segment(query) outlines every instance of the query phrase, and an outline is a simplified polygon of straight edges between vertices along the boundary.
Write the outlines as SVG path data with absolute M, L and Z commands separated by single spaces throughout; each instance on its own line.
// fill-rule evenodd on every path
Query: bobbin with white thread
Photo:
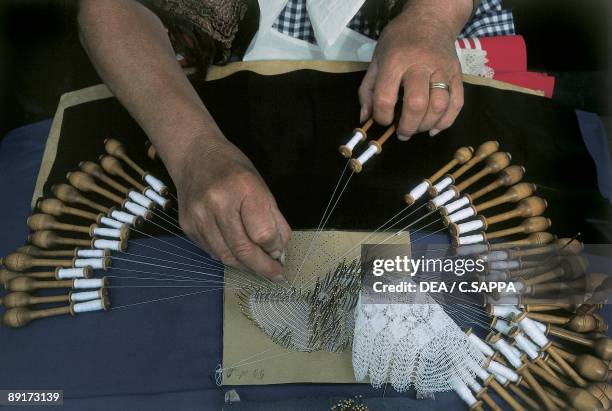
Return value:
M 118 210 L 113 208 L 109 212 L 109 216 L 114 219 L 125 224 L 132 225 L 138 227 L 142 225 L 143 219 L 142 217 L 131 214 L 124 211 Z
M 122 201 L 122 207 L 130 213 L 137 216 L 144 218 L 145 220 L 149 220 L 153 218 L 153 214 L 152 211 L 138 204 L 128 200 Z
M 458 395 L 469 407 L 470 411 L 475 410 L 482 410 L 482 403 L 476 399 L 467 386 L 456 377 L 451 380 L 451 385 L 453 389 Z
M 492 356 L 494 353 L 490 346 L 483 341 L 475 334 L 474 335 L 473 331 L 471 327 L 465 331 L 465 333 L 470 341 L 472 343 L 486 356 Z
M 151 174 L 149 173 L 145 173 L 144 177 L 143 175 L 143 180 L 154 190 L 159 194 L 162 195 L 167 195 L 169 191 L 167 185 L 157 178 Z
M 100 288 L 99 290 L 93 291 L 69 292 L 69 300 L 73 302 L 81 302 L 90 301 L 103 298 L 108 297 L 108 293 L 106 288 Z
M 458 237 L 454 237 L 450 240 L 455 247 L 468 245 L 480 243 L 485 241 L 484 233 L 470 235 Z
M 145 195 L 131 189 L 128 193 L 128 197 L 134 202 L 147 209 L 152 210 L 155 208 L 155 202 L 151 199 L 146 196 Z
M 102 258 L 107 257 L 111 254 L 109 250 L 94 249 L 82 249 L 76 248 L 75 251 L 74 256 L 80 258 Z
M 74 314 L 80 313 L 98 311 L 107 311 L 110 307 L 109 303 L 106 302 L 102 299 L 95 300 L 76 303 L 72 305 L 72 310 Z
M 371 140 L 368 145 L 368 147 L 358 158 L 349 160 L 349 165 L 352 171 L 356 173 L 361 172 L 364 164 L 371 158 L 376 155 L 381 153 L 383 144 L 387 141 L 390 136 L 394 134 L 396 129 L 395 125 L 391 125 L 377 140 Z
M 475 231 L 482 231 L 486 230 L 487 226 L 486 221 L 483 216 L 478 216 L 477 218 L 463 223 L 451 223 L 449 226 L 449 231 L 453 236 L 458 237 L 463 234 L 469 233 Z
M 468 195 L 464 195 L 458 199 L 443 206 L 440 211 L 445 215 L 451 216 L 455 211 L 460 210 L 465 207 L 471 204 L 471 201 Z
M 427 207 L 431 210 L 434 210 L 442 206 L 447 203 L 454 198 L 458 197 L 459 193 L 455 186 L 449 186 L 447 190 L 430 200 Z
M 51 190 L 56 197 L 64 202 L 81 204 L 103 213 L 107 213 L 110 208 L 90 200 L 85 197 L 74 187 L 70 185 L 66 184 L 58 184 L 52 186 Z
M 351 158 L 353 150 L 354 150 L 358 143 L 365 141 L 367 137 L 367 133 L 370 128 L 374 122 L 372 118 L 370 118 L 359 128 L 355 128 L 353 131 L 353 135 L 347 143 L 339 147 L 339 151 L 342 156 L 346 158 Z
M 119 241 L 112 240 L 98 239 L 94 239 L 92 242 L 92 247 L 99 249 L 109 249 L 109 250 L 125 252 L 127 249 L 127 242 L 119 240 Z
M 106 271 L 110 267 L 111 263 L 111 257 L 104 257 L 102 258 L 75 258 L 73 261 L 73 267 L 90 267 L 95 270 L 100 269 Z
M 103 226 L 104 226 L 116 229 L 122 229 L 123 227 L 127 227 L 127 223 L 122 222 L 106 216 L 103 214 L 99 214 L 97 217 L 96 221 L 98 225 Z
M 143 194 L 148 198 L 152 200 L 162 208 L 162 209 L 167 210 L 171 204 L 170 200 L 160 195 L 154 190 L 148 187 L 144 189 Z
M 82 267 L 66 268 L 56 268 L 56 278 L 59 280 L 69 279 L 84 278 L 91 278 L 93 275 L 92 267 L 88 266 L 80 266 Z

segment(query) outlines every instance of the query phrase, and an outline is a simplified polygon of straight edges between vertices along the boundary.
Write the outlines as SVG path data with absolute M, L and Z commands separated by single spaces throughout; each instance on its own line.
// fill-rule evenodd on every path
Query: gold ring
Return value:
M 450 91 L 450 88 L 448 84 L 443 82 L 431 82 L 430 85 L 430 89 L 444 89 L 448 91 Z

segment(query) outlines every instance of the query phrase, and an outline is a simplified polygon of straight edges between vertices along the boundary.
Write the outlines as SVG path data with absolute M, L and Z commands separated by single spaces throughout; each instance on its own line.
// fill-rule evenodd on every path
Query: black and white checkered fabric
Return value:
M 502 8 L 500 0 L 482 0 L 481 4 L 463 30 L 459 37 L 483 37 L 515 34 L 513 17 L 511 11 Z M 316 40 L 306 7 L 306 0 L 289 0 L 273 25 L 274 29 L 288 36 L 316 44 Z M 370 38 L 377 39 L 383 27 L 377 27 L 373 33 L 360 10 L 346 26 Z

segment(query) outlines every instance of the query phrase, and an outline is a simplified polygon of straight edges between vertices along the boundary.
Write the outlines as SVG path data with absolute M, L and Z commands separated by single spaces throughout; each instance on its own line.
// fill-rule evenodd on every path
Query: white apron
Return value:
M 345 26 L 358 12 L 365 0 L 307 0 L 306 5 L 317 44 L 311 44 L 306 41 L 291 37 L 276 30 L 272 27 L 289 0 L 259 0 L 260 14 L 259 29 L 251 42 L 243 59 L 247 61 L 258 60 L 304 60 L 315 59 L 319 60 L 370 61 L 377 42 Z

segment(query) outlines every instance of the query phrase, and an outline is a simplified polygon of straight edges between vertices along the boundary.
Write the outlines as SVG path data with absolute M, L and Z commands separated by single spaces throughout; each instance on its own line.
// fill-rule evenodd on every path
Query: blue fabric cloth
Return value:
M 21 330 L 0 329 L 0 389 L 64 389 L 66 398 L 64 410 L 214 410 L 222 408 L 225 391 L 231 387 L 218 387 L 214 381 L 214 372 L 221 359 L 222 341 L 222 295 L 219 291 L 205 292 L 170 301 L 120 308 L 107 313 L 96 313 L 36 322 Z M 29 205 L 51 120 L 16 129 L 5 137 L 0 144 L 0 192 L 8 194 L 0 204 L 0 226 L 5 228 L 0 240 L 0 256 L 23 244 L 27 234 L 26 219 L 30 212 Z M 353 397 L 359 395 L 366 397 L 382 397 L 384 392 L 365 385 L 347 384 L 291 384 L 276 386 L 235 386 L 243 402 L 275 401 L 309 398 Z M 175 289 L 123 289 L 113 288 L 111 292 L 114 308 L 156 298 L 163 298 L 189 292 Z M 604 149 L 601 130 L 591 124 L 582 128 L 589 149 L 597 162 Z M 423 402 L 422 407 L 434 409 L 463 409 L 463 404 L 453 392 L 436 395 L 436 401 Z M 130 248 L 131 253 L 152 255 L 151 247 L 161 247 L 155 239 L 147 239 Z M 426 232 L 414 237 L 414 243 L 448 244 L 443 234 L 426 237 Z M 110 276 L 130 276 L 130 272 L 116 269 L 108 272 Z M 130 262 L 117 262 L 116 268 L 130 268 Z M 166 239 L 184 248 L 182 239 Z M 398 396 L 389 388 L 385 395 L 394 397 Z M 126 279 L 112 283 L 131 284 Z M 599 176 L 605 178 L 605 164 Z M 160 269 L 146 269 L 152 275 Z M 590 129 L 599 131 L 590 135 Z M 155 254 L 159 258 L 172 258 Z

